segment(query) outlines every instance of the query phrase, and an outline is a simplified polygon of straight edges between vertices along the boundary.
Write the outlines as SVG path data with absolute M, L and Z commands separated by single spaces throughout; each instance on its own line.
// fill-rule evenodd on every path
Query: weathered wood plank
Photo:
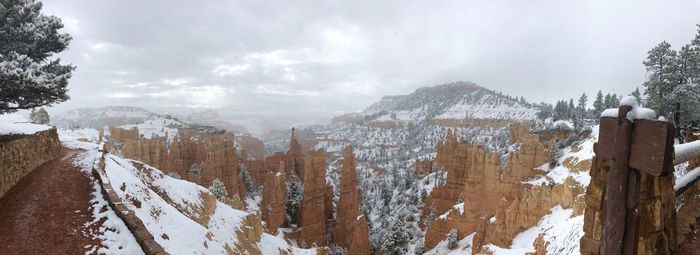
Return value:
M 596 155 L 603 158 L 608 159 L 612 159 L 614 150 L 615 139 L 617 127 L 617 118 L 609 117 L 600 117 L 599 133 L 599 137 L 598 141 L 596 145 Z
M 626 209 L 626 226 L 624 239 L 623 246 L 623 250 L 622 254 L 627 255 L 636 255 L 638 252 L 638 246 L 640 217 L 638 211 L 635 209 Z
M 628 176 L 627 203 L 625 234 L 623 244 L 623 254 L 630 255 L 637 255 L 637 246 L 639 235 L 639 225 L 640 223 L 638 209 L 640 198 L 641 176 L 640 172 L 634 169 L 630 169 Z
M 669 148 L 673 148 L 673 125 L 665 121 L 647 120 L 636 120 L 634 124 L 631 153 L 630 158 L 630 167 L 651 175 L 656 176 L 666 175 L 670 173 L 672 168 L 670 166 L 673 156 L 673 151 Z
M 609 180 L 605 196 L 604 220 L 602 232 L 602 239 L 603 243 L 601 249 L 602 254 L 622 254 L 626 225 L 627 205 L 626 207 L 629 167 L 629 162 L 631 150 L 631 143 L 633 123 L 626 118 L 627 113 L 631 110 L 631 106 L 621 106 L 618 111 L 617 127 L 614 142 L 613 160 L 609 174 Z M 606 144 L 610 142 L 610 137 L 605 137 L 602 144 Z M 601 132 L 600 138 L 603 138 L 605 132 Z M 601 118 L 601 129 L 603 126 L 603 118 Z M 602 152 L 603 146 L 598 149 Z M 610 128 L 608 123 L 605 128 Z

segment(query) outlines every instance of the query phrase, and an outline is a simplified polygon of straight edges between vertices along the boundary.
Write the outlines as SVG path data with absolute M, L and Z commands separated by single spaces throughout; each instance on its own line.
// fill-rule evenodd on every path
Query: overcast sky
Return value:
M 55 108 L 58 112 L 73 108 L 112 105 L 135 105 L 162 112 L 174 112 L 189 109 L 219 109 L 219 113 L 230 118 L 315 121 L 346 112 L 359 111 L 387 94 L 407 94 L 420 87 L 460 81 L 472 81 L 482 86 L 533 101 L 553 102 L 560 98 L 578 97 L 583 91 L 590 95 L 598 90 L 626 94 L 641 84 L 645 76 L 642 62 L 650 48 L 666 39 L 676 49 L 693 37 L 700 22 L 700 0 L 672 1 L 404 1 L 223 1 L 45 0 L 44 12 L 61 18 L 74 39 L 69 50 L 59 55 L 62 59 L 78 66 L 69 86 L 72 100 Z

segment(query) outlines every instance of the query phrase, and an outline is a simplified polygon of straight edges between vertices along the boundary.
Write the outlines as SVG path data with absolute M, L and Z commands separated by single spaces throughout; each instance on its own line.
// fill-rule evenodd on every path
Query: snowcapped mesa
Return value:
M 599 255 L 644 254 L 700 254 L 700 23 L 700 2 L 675 3 L 653 2 L 610 3 L 597 0 L 563 4 L 549 1 L 471 3 L 456 1 L 438 3 L 367 1 L 340 2 L 238 1 L 198 3 L 183 1 L 86 1 L 0 0 L 0 254 L 149 254 L 321 255 L 572 254 Z M 652 9 L 656 19 L 646 19 Z

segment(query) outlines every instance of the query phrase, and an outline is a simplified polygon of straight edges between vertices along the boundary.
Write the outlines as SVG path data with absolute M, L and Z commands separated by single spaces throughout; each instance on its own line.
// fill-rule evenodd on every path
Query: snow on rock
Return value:
M 34 134 L 38 132 L 47 130 L 51 128 L 51 126 L 45 125 L 34 124 L 30 122 L 27 118 L 23 116 L 18 113 L 0 114 L 0 135 L 8 135 L 12 134 L 19 135 L 27 135 Z
M 168 252 L 175 254 L 225 254 L 234 250 L 238 247 L 241 241 L 236 233 L 250 228 L 243 222 L 252 214 L 234 209 L 229 206 L 214 199 L 212 194 L 205 188 L 190 182 L 169 177 L 159 170 L 146 165 L 138 161 L 128 160 L 108 153 L 105 157 L 105 172 L 107 178 L 127 206 L 134 211 L 136 215 L 153 235 L 155 240 Z M 314 254 L 316 250 L 305 250 L 292 248 L 283 238 L 262 235 L 260 243 L 251 245 L 267 249 L 272 246 L 279 247 L 286 252 L 291 252 L 295 254 Z
M 552 167 L 551 168 L 548 162 L 537 168 L 546 172 L 546 175 L 536 179 L 525 182 L 534 186 L 546 184 L 562 184 L 566 179 L 570 177 L 583 187 L 587 187 L 590 182 L 590 175 L 586 166 L 585 161 L 591 161 L 595 153 L 593 149 L 594 144 L 597 142 L 599 134 L 599 126 L 594 126 L 590 135 L 581 142 L 573 146 L 568 147 L 564 149 L 562 155 L 558 160 L 556 166 Z M 580 164 L 585 169 L 575 169 Z
M 452 249 L 452 250 L 448 248 L 448 241 L 444 240 L 437 244 L 436 247 L 431 250 L 427 251 L 424 255 L 472 255 L 471 248 L 473 243 L 473 239 L 476 233 L 471 234 L 466 236 L 462 239 L 458 241 L 457 246 L 459 248 Z
M 538 224 L 516 235 L 510 248 L 504 248 L 489 244 L 485 246 L 487 250 L 492 251 L 494 255 L 500 255 L 523 254 L 535 252 L 534 242 L 542 232 L 544 234 L 543 238 L 547 245 L 547 254 L 579 254 L 579 241 L 583 234 L 583 215 L 572 217 L 573 213 L 573 209 L 564 209 L 558 205 L 550 209 L 550 214 L 543 216 Z
M 157 137 L 165 137 L 167 133 L 167 137 L 171 140 L 179 133 L 177 127 L 181 127 L 185 125 L 180 122 L 166 117 L 156 116 L 157 117 L 152 117 L 139 124 L 131 124 L 118 126 L 119 128 L 126 129 L 130 129 L 134 127 L 138 128 L 140 135 L 142 135 L 146 138 L 149 139 Z

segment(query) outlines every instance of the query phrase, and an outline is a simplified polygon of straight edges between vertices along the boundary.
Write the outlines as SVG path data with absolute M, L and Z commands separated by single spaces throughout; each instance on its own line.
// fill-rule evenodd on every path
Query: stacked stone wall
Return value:
M 16 135 L 0 136 L 0 198 L 21 179 L 34 169 L 43 164 L 58 157 L 61 153 L 61 148 L 56 129 L 51 129 L 31 135 Z

